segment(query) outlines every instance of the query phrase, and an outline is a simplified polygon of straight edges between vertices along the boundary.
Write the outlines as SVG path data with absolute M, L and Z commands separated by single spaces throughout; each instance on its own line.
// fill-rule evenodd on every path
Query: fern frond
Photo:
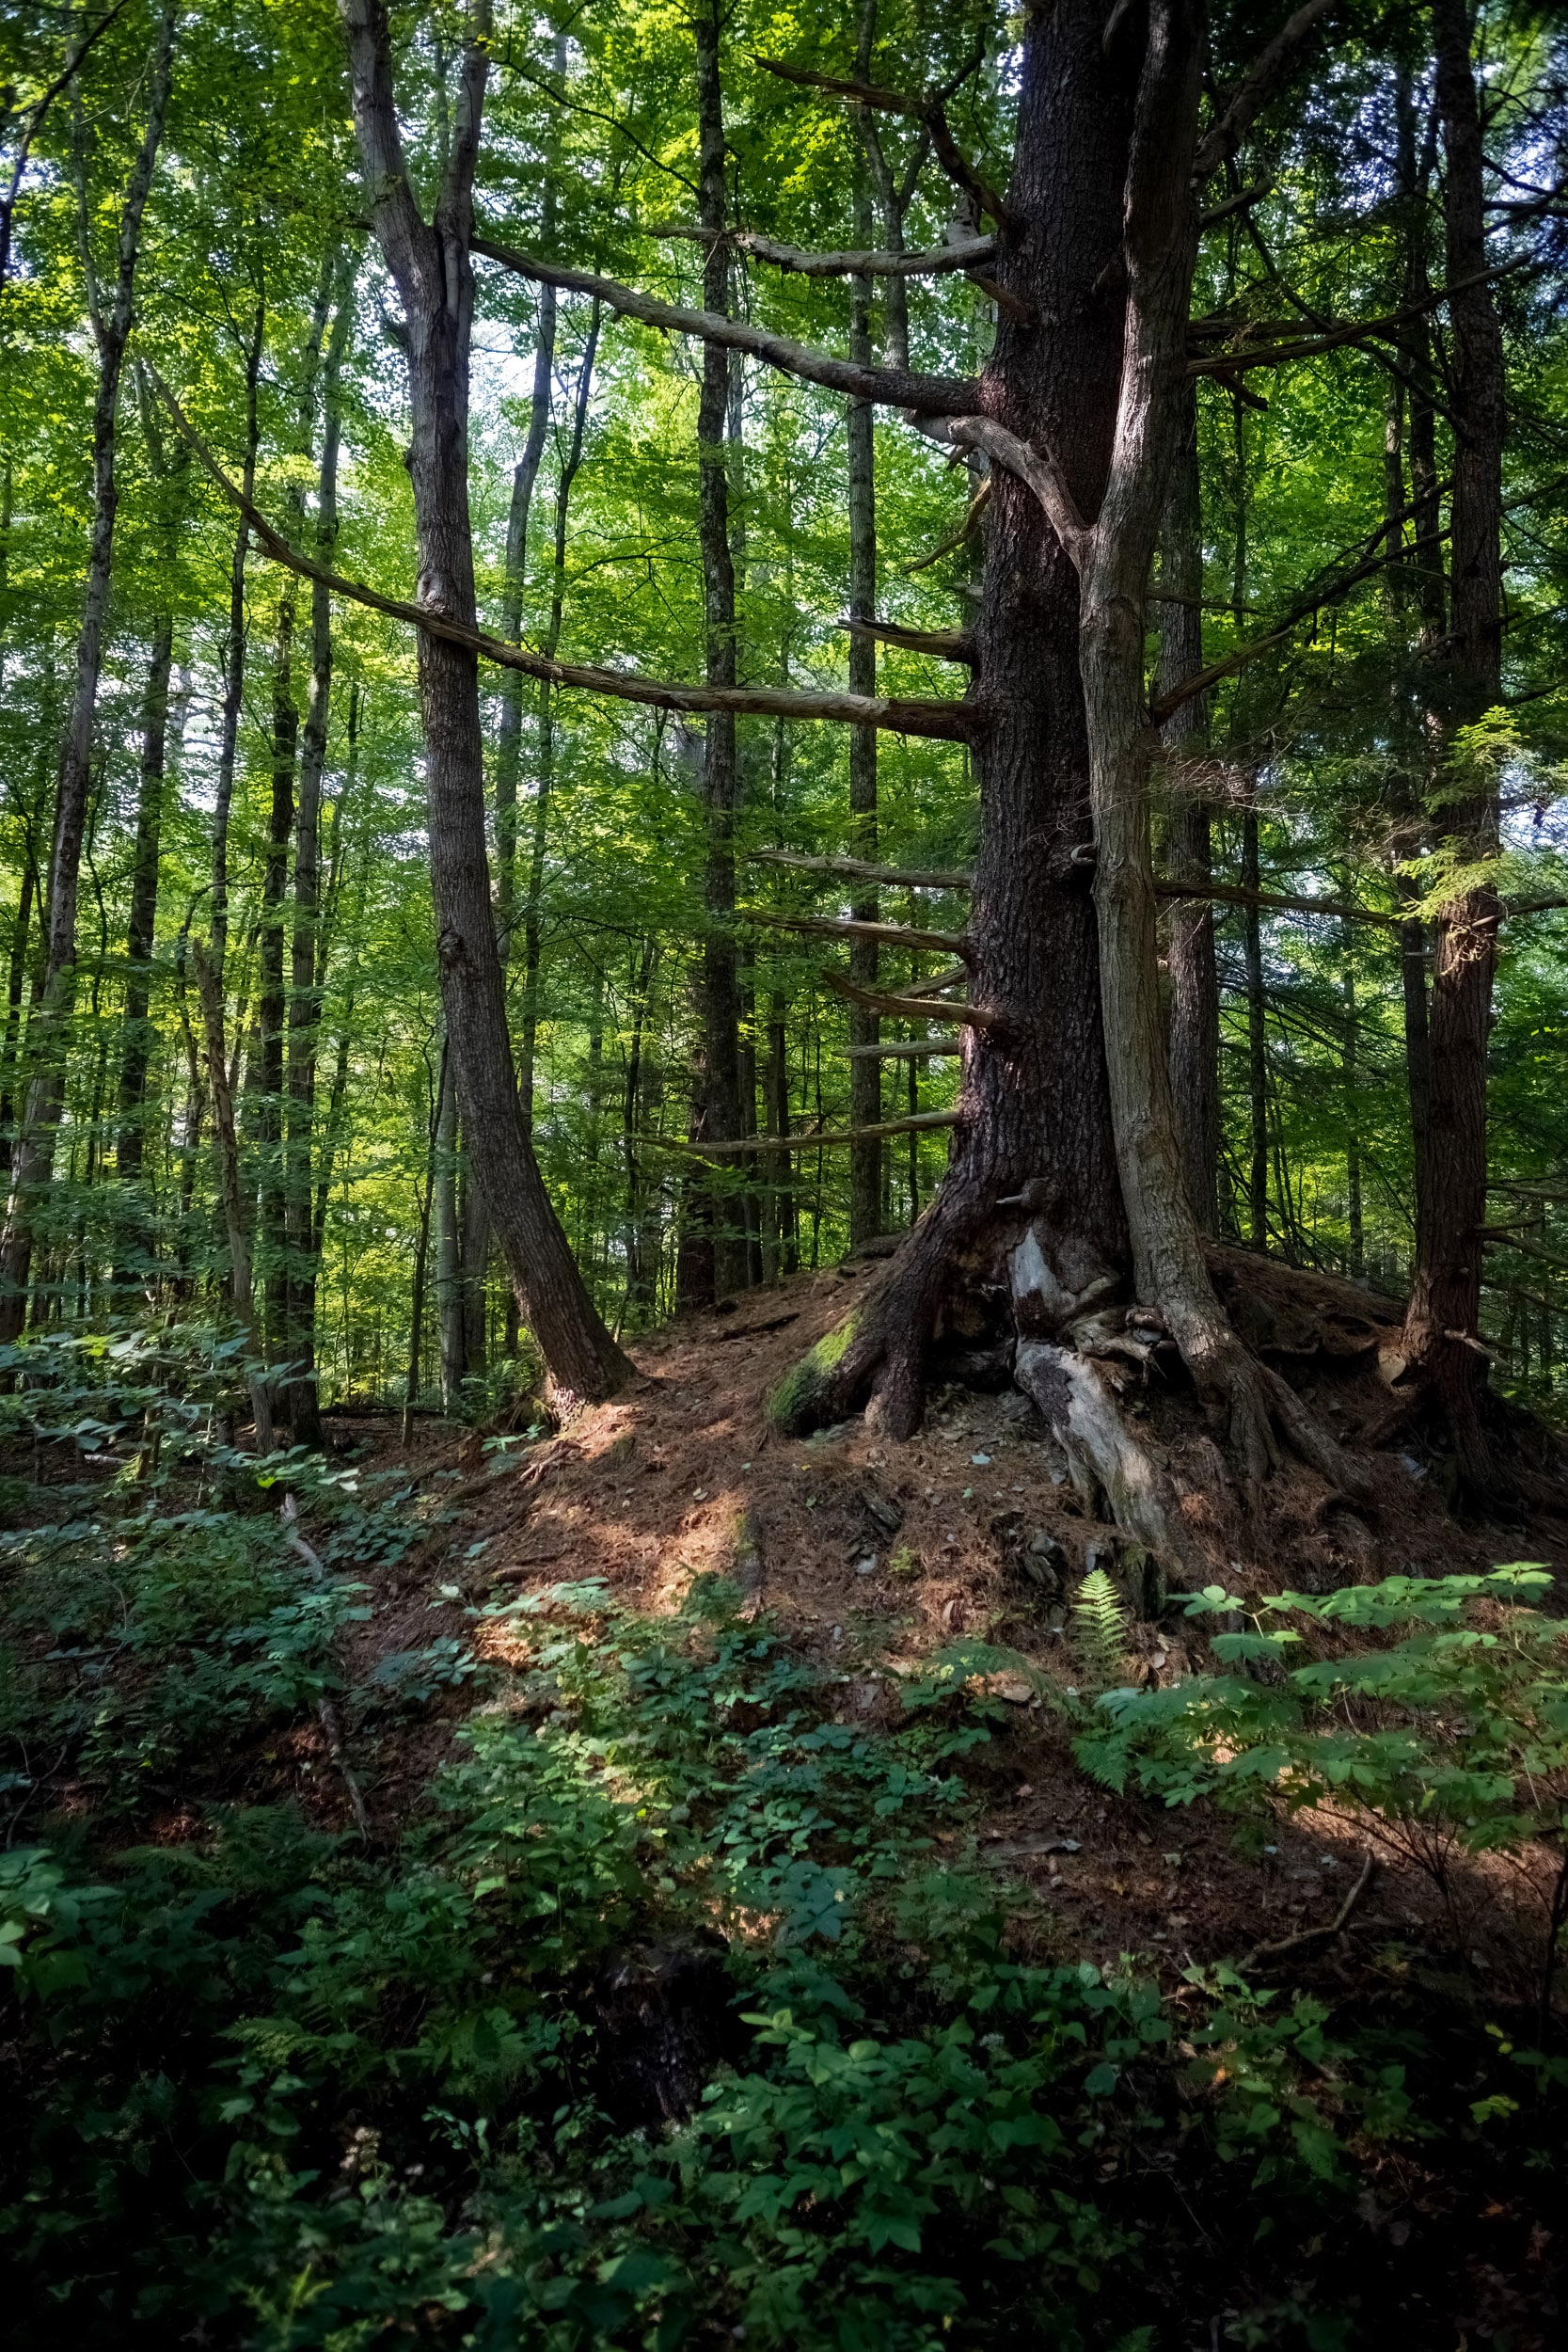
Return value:
M 1097 1567 L 1083 1579 L 1072 1604 L 1071 1641 L 1083 1686 L 1095 1693 L 1109 1689 L 1122 1680 L 1129 1615 L 1106 1570 Z

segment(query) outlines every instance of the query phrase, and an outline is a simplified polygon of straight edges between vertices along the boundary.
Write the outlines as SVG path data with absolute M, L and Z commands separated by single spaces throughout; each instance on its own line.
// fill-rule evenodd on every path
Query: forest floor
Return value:
M 410 1476 L 432 1537 L 379 1584 L 371 1616 L 345 1640 L 349 1683 L 369 1681 L 380 1658 L 468 1632 L 479 1653 L 509 1663 L 506 1619 L 471 1620 L 472 1605 L 599 1579 L 622 1604 L 653 1614 L 677 1609 L 701 1574 L 733 1577 L 790 1648 L 838 1674 L 842 1719 L 886 1724 L 899 1715 L 898 1680 L 961 1638 L 1012 1650 L 1053 1683 L 1073 1683 L 1069 1597 L 1087 1568 L 1115 1562 L 1111 1530 L 1088 1514 L 1047 1430 L 1023 1396 L 951 1384 L 932 1391 L 923 1429 L 907 1443 L 878 1439 L 859 1419 L 800 1441 L 768 1427 L 766 1396 L 790 1365 L 841 1316 L 869 1270 L 852 1263 L 789 1282 L 722 1313 L 680 1318 L 630 1346 L 639 1381 L 559 1436 L 516 1451 L 425 1421 L 403 1447 L 396 1416 L 328 1420 L 331 1440 L 367 1470 Z M 1106 1965 L 1129 1951 L 1168 1963 L 1167 1975 L 1330 1924 L 1367 1857 L 1365 1838 L 1353 1820 L 1311 1812 L 1286 1823 L 1262 1856 L 1244 1856 L 1222 1816 L 1109 1796 L 1074 1764 L 1068 1728 L 1027 1678 L 1002 1669 L 990 1679 L 1010 1715 L 986 1763 L 982 1851 L 1031 1891 L 1030 1945 Z M 1219 1576 L 1244 1594 L 1472 1571 L 1516 1560 L 1568 1565 L 1568 1492 L 1543 1481 L 1527 1526 L 1457 1522 L 1442 1493 L 1441 1468 L 1402 1440 L 1370 1455 L 1373 1496 L 1362 1518 L 1324 1508 L 1323 1483 L 1298 1466 L 1273 1481 L 1250 1527 L 1238 1512 L 1190 1397 L 1133 1404 L 1169 1461 L 1186 1464 L 1184 1510 L 1206 1530 Z M 1343 1989 L 1392 1937 L 1452 1949 L 1454 1961 L 1525 1994 L 1539 1930 L 1542 1869 L 1506 1857 L 1464 1866 L 1445 1911 L 1432 1880 L 1405 1858 L 1379 1851 L 1368 1897 L 1317 1963 Z M 372 1805 L 389 1829 L 418 1804 L 465 1710 L 454 1692 L 439 1715 L 382 1751 L 372 1772 Z M 1346 1438 L 1384 1416 L 1388 1395 L 1366 1352 L 1319 1358 L 1304 1391 Z M 1206 1639 L 1173 1602 L 1129 1629 L 1130 1676 L 1158 1685 L 1211 1664 Z M 1299 1308 L 1304 1297 L 1344 1307 L 1348 1289 L 1256 1263 L 1253 1299 Z M 335 1807 L 334 1782 L 312 1771 L 317 1805 Z
M 435 2159 L 427 2114 L 361 2024 L 385 2009 L 393 2048 L 424 2010 L 434 2080 L 452 2072 L 446 1975 L 516 1976 L 517 2018 L 581 2014 L 609 2071 L 632 2069 L 647 2108 L 601 2161 L 643 2163 L 642 2123 L 689 2112 L 725 2051 L 712 2037 L 736 1988 L 696 1988 L 700 2064 L 664 2023 L 619 2018 L 613 1954 L 669 1955 L 645 1920 L 681 1918 L 692 1967 L 713 1969 L 705 1873 L 724 1836 L 753 1836 L 767 1867 L 800 1809 L 827 1857 L 879 1855 L 883 1878 L 937 1862 L 932 1885 L 983 1886 L 999 1939 L 984 1967 L 1096 1986 L 1150 1984 L 1186 2061 L 1242 1963 L 1268 2129 L 1353 2108 L 1341 2068 L 1393 2058 L 1424 2122 L 1356 2139 L 1350 2221 L 1325 2227 L 1311 2183 L 1270 2207 L 1271 2156 L 1238 2204 L 1227 2149 L 1196 2173 L 1191 2101 L 1161 2153 L 1130 2103 L 1122 2155 L 1087 2127 L 1083 2176 L 1166 2280 L 1176 2341 L 1333 2348 L 1364 2339 L 1311 2313 L 1346 2311 L 1414 2345 L 1548 2352 L 1568 2250 L 1533 2110 L 1510 2094 L 1509 2035 L 1534 2031 L 1549 1856 L 1449 1857 L 1446 1887 L 1348 1811 L 1285 1812 L 1247 1840 L 1219 1807 L 1117 1795 L 1080 1768 L 1063 1692 L 1082 1670 L 1071 1603 L 1087 1569 L 1103 1565 L 1132 1600 L 1121 1670 L 1155 1687 L 1212 1666 L 1208 1636 L 1096 1515 L 1034 1406 L 1010 1389 L 937 1385 L 921 1432 L 895 1444 L 855 1421 L 799 1441 L 768 1428 L 768 1393 L 874 1274 L 853 1262 L 634 1340 L 635 1383 L 556 1436 L 491 1434 L 363 1407 L 327 1415 L 330 1469 L 300 1467 L 295 1504 L 232 1453 L 173 1470 L 150 1514 L 136 1500 L 146 1425 L 62 1410 L 4 1449 L 0 1507 L 25 1527 L 0 1612 L 13 1679 L 11 1848 L 24 1869 L 35 1836 L 121 1880 L 134 1899 L 122 1915 L 100 1887 L 96 1956 L 56 1992 L 103 2079 L 39 2039 L 0 2037 L 0 2074 L 28 2086 L 61 2214 L 98 2215 L 97 2113 L 136 2114 L 138 2069 L 158 2088 L 147 2149 L 125 2161 L 127 2244 L 158 2247 L 184 2196 L 206 2216 L 225 2164 L 208 2090 L 261 1994 L 225 1989 L 201 2039 L 158 2037 L 203 1987 L 252 1971 L 289 2015 L 341 1997 L 360 2077 L 340 2073 L 330 2039 L 307 2071 L 314 2154 L 385 2130 L 421 2179 Z M 1351 1510 L 1310 1470 L 1287 1467 L 1246 1510 L 1189 1391 L 1130 1376 L 1121 1399 L 1228 1591 L 1246 1597 L 1568 1559 L 1568 1495 L 1549 1432 L 1518 1424 L 1532 1502 L 1519 1524 L 1461 1523 L 1445 1499 L 1442 1461 L 1390 1418 L 1399 1313 L 1393 1303 L 1230 1251 L 1218 1271 L 1233 1314 L 1363 1460 L 1370 1492 Z M 708 1682 L 701 1595 L 713 1576 L 736 1585 L 800 1734 L 762 1782 L 745 1699 Z M 886 2003 L 886 2050 L 911 2051 L 949 1966 L 942 1924 L 889 1944 L 870 1890 L 855 1998 Z M 657 1677 L 619 1685 L 592 1641 L 563 1681 L 549 1661 L 561 1627 L 594 1617 L 632 1652 L 668 1618 L 685 1728 L 657 1711 Z M 958 1802 L 900 1826 L 910 1708 L 935 1666 L 952 1673 L 938 1738 Z M 486 1838 L 502 1857 L 471 1898 L 513 1883 L 517 1917 L 469 1909 L 381 1967 L 377 1929 L 483 1866 Z M 52 2217 L 34 2254 L 40 2320 L 26 2352 L 98 2285 L 68 2276 L 72 2230 Z M 697 1803 L 607 1798 L 626 1756 L 672 1740 Z M 294 1994 L 293 1903 L 356 1921 Z M 156 2220 L 141 2215 L 140 2167 L 166 2165 L 163 2098 L 192 2117 Z M 87 2101 L 85 2190 L 49 2136 L 62 2090 Z M 253 2299 L 266 2266 L 243 2226 L 225 2245 L 222 2295 Z M 582 1948 L 565 1960 L 527 1905 L 532 1867 Z M 321 2216 L 309 2168 L 293 2176 L 286 2226 L 312 2247 Z M 772 1915 L 743 1912 L 730 1964 L 763 1970 Z M 499 1738 L 521 1827 L 484 1792 Z M 259 1881 L 236 1824 L 282 1842 Z M 458 2234 L 442 2291 L 466 2296 L 472 2261 Z M 447 2157 L 447 2206 L 461 2213 L 468 2158 Z M 1314 2083 L 1313 2102 L 1276 2091 L 1273 2066 Z M 1314 1622 L 1301 1657 L 1355 1637 Z M 124 2304 L 83 2344 L 121 2345 Z M 344 2253 L 343 2312 L 371 2292 Z M 148 1947 L 117 1942 L 146 1911 Z M 616 2100 L 591 2074 L 573 2095 Z M 281 1929 L 257 1904 L 274 1880 Z M 610 1896 L 633 1850 L 649 1858 Z M 672 2102 L 660 2069 L 690 2074 Z M 973 2296 L 990 2276 L 977 2240 Z

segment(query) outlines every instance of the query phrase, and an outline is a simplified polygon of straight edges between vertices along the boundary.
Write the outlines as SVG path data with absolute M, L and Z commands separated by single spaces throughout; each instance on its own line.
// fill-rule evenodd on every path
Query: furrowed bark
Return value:
M 564 1411 L 614 1391 L 632 1371 L 592 1305 L 541 1178 L 520 1117 L 489 887 L 476 651 L 423 629 L 420 634 L 420 691 L 425 731 L 429 838 L 443 1001 L 470 1148 L 510 1270 Z M 410 465 L 420 550 L 420 604 L 476 638 L 476 605 L 467 473 L 468 362 L 472 317 L 471 192 L 488 61 L 488 9 L 476 0 L 462 67 L 453 149 L 431 225 L 420 215 L 405 170 L 393 91 L 390 32 L 384 0 L 339 0 L 349 44 L 356 125 L 377 238 L 403 301 L 406 325 L 413 433 Z
M 1486 1361 L 1478 1338 L 1487 1168 L 1487 1052 L 1499 913 L 1496 890 L 1484 886 L 1464 892 L 1446 908 L 1435 928 L 1430 1014 L 1430 1139 L 1425 1224 L 1413 1270 L 1405 1344 L 1414 1375 L 1430 1384 L 1442 1406 L 1464 1486 L 1476 1498 L 1496 1497 L 1503 1482 L 1481 1417 Z M 1501 460 L 1507 418 L 1504 354 L 1495 298 L 1485 276 L 1484 151 L 1466 0 L 1433 0 L 1436 97 L 1446 162 L 1445 228 L 1454 362 L 1451 405 L 1457 423 L 1453 475 L 1450 644 L 1457 722 L 1473 723 L 1498 700 L 1501 670 Z M 1462 860 L 1473 864 L 1496 852 L 1500 833 L 1497 788 L 1483 786 L 1442 817 Z

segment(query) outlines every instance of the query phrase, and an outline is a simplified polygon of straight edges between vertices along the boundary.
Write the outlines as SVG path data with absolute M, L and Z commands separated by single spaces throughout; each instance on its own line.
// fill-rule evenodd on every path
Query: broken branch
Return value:
M 873 882 L 892 887 L 969 891 L 974 878 L 967 872 L 955 869 L 902 869 L 847 857 L 818 856 L 775 850 L 764 850 L 748 852 L 749 862 L 777 865 L 786 868 Z
M 755 908 L 737 908 L 737 919 L 766 927 L 823 936 L 866 939 L 887 946 L 908 949 L 942 951 L 963 955 L 968 953 L 968 944 L 962 934 L 857 918 L 841 918 L 789 914 Z
M 923 251 L 811 251 L 775 241 L 754 232 L 712 230 L 674 224 L 661 224 L 648 230 L 652 236 L 708 243 L 721 236 L 736 249 L 788 272 L 817 278 L 847 276 L 905 278 L 973 271 L 995 257 L 998 241 L 994 235 L 976 236 Z

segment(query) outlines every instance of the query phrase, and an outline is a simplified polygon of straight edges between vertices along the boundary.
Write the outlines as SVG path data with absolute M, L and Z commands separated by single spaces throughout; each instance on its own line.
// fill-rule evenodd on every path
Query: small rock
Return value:
M 874 1553 L 855 1562 L 855 1573 L 859 1576 L 869 1576 L 875 1573 L 878 1565 L 878 1556 Z

